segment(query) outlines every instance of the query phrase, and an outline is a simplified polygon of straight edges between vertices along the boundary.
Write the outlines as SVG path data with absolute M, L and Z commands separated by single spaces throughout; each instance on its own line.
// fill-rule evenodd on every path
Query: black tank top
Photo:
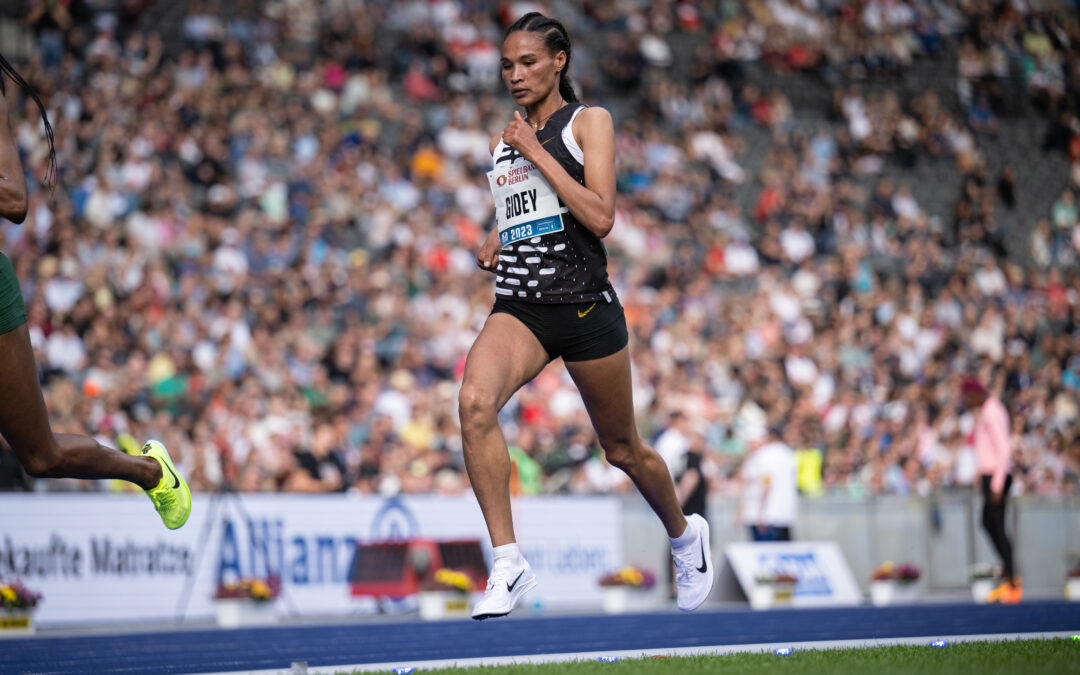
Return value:
M 572 215 L 560 199 L 560 205 L 565 209 L 562 214 L 563 230 L 509 244 L 501 250 L 496 271 L 496 297 L 526 302 L 562 304 L 611 301 L 616 297 L 608 278 L 606 251 L 601 239 L 591 232 Z M 572 178 L 585 185 L 584 165 L 572 155 L 563 138 L 563 134 L 578 110 L 587 106 L 574 101 L 556 111 L 536 134 L 541 146 L 555 158 Z M 517 151 L 500 140 L 493 154 L 493 163 L 497 169 L 503 162 L 528 163 Z

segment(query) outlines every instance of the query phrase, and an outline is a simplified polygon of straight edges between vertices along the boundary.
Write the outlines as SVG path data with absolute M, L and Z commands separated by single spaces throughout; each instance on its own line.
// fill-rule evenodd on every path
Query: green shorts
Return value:
M 0 334 L 4 334 L 13 330 L 27 322 L 27 314 L 16 275 L 13 267 L 7 257 L 0 253 Z

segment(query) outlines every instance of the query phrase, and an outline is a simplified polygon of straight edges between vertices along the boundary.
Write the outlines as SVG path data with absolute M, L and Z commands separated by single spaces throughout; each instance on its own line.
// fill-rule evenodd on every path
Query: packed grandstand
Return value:
M 1075 193 L 1080 187 L 1080 28 L 1067 12 L 1034 10 L 1033 3 L 942 0 L 793 0 L 686 2 L 307 2 L 299 0 L 150 3 L 139 0 L 32 1 L 0 25 L 4 53 L 42 94 L 54 125 L 60 177 L 54 192 L 37 187 L 24 224 L 0 223 L 0 247 L 16 266 L 29 313 L 33 342 L 55 430 L 89 432 L 110 444 L 119 433 L 163 440 L 194 490 L 455 494 L 467 489 L 456 410 L 464 358 L 493 302 L 493 278 L 475 268 L 475 255 L 492 221 L 488 142 L 513 115 L 498 74 L 501 33 L 510 20 L 535 6 L 558 14 L 575 38 L 572 79 L 583 101 L 607 107 L 615 117 L 619 191 L 615 228 L 604 243 L 630 328 L 639 423 L 650 441 L 664 431 L 675 410 L 687 415 L 680 442 L 703 453 L 711 491 L 731 492 L 746 443 L 743 430 L 768 424 L 811 464 L 799 477 L 804 494 L 920 494 L 970 488 L 976 479 L 971 416 L 960 406 L 960 381 L 976 374 L 1010 404 L 1017 491 L 1050 495 L 1080 492 L 1080 219 Z M 629 491 L 630 482 L 604 462 L 572 382 L 557 363 L 521 391 L 501 414 L 515 467 L 514 490 L 525 494 Z M 25 167 L 41 177 L 47 154 L 38 114 L 17 86 L 6 90 Z M 0 488 L 46 490 L 122 489 L 108 484 L 29 480 L 8 449 L 0 450 Z

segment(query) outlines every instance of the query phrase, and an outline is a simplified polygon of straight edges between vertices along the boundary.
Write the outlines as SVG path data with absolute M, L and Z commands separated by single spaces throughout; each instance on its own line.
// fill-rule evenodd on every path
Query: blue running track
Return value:
M 270 669 L 289 670 L 291 662 L 306 661 L 310 667 L 576 652 L 635 650 L 788 642 L 877 639 L 946 635 L 1004 634 L 1071 631 L 1080 632 L 1080 603 L 1033 602 L 1012 606 L 958 604 L 868 608 L 703 611 L 691 614 L 660 613 L 612 616 L 575 616 L 498 619 L 479 622 L 468 620 L 432 623 L 410 622 L 288 626 L 230 630 L 201 630 L 161 633 L 8 639 L 0 642 L 3 673 L 200 673 Z

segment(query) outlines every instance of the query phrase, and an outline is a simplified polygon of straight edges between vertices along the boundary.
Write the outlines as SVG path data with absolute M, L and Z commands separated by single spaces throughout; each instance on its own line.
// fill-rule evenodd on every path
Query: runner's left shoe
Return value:
M 678 549 L 673 548 L 672 553 L 676 569 L 677 604 L 682 611 L 691 611 L 699 607 L 707 598 L 712 588 L 714 579 L 714 567 L 711 557 L 710 535 L 707 521 L 699 515 L 694 514 L 687 517 L 687 526 L 698 534 L 690 543 Z

